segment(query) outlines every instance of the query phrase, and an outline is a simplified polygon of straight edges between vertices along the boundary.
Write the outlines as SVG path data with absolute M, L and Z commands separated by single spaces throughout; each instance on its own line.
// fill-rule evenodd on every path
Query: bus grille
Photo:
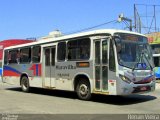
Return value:
M 150 83 L 153 79 L 154 81 L 154 77 L 152 76 L 151 76 L 147 78 L 139 81 L 138 82 L 134 82 L 134 84 L 143 84 Z
M 151 87 L 149 86 L 137 86 L 139 87 L 135 87 L 133 92 L 131 93 L 136 93 L 148 91 L 151 91 Z
M 134 82 L 134 84 L 144 84 L 152 82 L 150 81 L 137 81 L 139 82 Z

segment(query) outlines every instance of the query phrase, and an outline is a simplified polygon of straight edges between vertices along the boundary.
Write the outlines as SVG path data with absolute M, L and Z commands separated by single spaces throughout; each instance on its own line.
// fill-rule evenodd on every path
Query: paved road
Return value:
M 82 101 L 78 99 L 77 98 L 76 94 L 72 92 L 60 91 L 49 90 L 41 89 L 34 88 L 30 93 L 23 93 L 19 87 L 7 86 L 9 85 L 4 84 L 0 84 L 0 113 L 11 113 L 40 114 L 114 114 L 112 113 L 116 114 L 143 113 L 160 113 L 160 89 L 158 89 L 154 92 L 141 95 L 121 96 L 110 96 L 94 95 L 91 101 Z
M 0 83 L 0 120 L 56 120 L 131 120 L 129 114 L 144 114 L 144 119 L 146 114 L 160 114 L 160 83 L 157 87 L 157 90 L 151 93 L 141 95 L 119 96 L 110 96 L 94 95 L 90 101 L 82 101 L 77 98 L 76 94 L 72 92 L 60 91 L 40 89 L 36 88 L 32 89 L 30 93 L 25 93 L 21 91 L 21 88 L 14 86 L 4 84 Z M 156 116 L 156 120 L 160 120 L 160 115 Z M 112 115 L 116 113 L 118 115 Z M 146 119 L 149 120 L 151 119 Z

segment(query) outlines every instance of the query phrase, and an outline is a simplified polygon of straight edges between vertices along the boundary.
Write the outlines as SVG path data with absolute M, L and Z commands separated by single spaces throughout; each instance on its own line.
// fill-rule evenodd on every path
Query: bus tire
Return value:
M 21 88 L 23 92 L 29 92 L 29 87 L 30 89 L 29 82 L 29 81 L 27 77 L 25 76 L 24 75 L 21 79 Z
M 76 88 L 76 92 L 79 98 L 79 99 L 84 100 L 89 100 L 91 97 L 91 91 L 89 83 L 87 80 L 80 80 L 77 85 Z

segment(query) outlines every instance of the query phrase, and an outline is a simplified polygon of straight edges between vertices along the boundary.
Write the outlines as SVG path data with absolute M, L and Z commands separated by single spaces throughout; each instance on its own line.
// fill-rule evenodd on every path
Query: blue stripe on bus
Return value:
M 4 71 L 6 70 L 10 71 L 20 74 L 22 73 L 20 72 L 15 69 L 8 66 L 5 66 L 3 67 Z

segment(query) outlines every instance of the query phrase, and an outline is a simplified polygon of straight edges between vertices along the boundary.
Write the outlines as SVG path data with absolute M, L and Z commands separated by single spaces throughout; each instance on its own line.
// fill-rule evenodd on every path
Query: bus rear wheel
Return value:
M 79 81 L 76 87 L 76 91 L 78 96 L 81 100 L 89 100 L 91 97 L 91 92 L 89 82 L 85 80 L 80 80 L 82 81 Z
M 29 85 L 29 81 L 27 77 L 25 76 L 24 75 L 21 79 L 21 88 L 23 92 L 29 92 L 29 87 L 30 89 Z

